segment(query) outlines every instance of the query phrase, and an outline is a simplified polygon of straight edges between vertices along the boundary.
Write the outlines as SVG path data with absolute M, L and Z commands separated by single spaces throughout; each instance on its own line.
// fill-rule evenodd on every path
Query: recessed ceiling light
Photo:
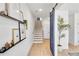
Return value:
M 40 10 L 40 12 L 44 10 L 42 9 L 38 9 L 39 12 Z

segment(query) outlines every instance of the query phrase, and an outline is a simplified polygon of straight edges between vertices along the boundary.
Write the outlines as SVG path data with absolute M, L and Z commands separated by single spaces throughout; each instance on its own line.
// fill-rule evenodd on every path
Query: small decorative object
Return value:
M 5 44 L 5 48 L 7 49 L 10 48 L 10 45 L 7 41 Z
M 27 20 L 24 20 L 24 24 L 27 30 Z
M 6 15 L 5 12 L 6 11 L 0 11 L 1 16 L 2 15 Z
M 14 46 L 14 40 L 11 41 L 11 46 Z
M 66 30 L 71 26 L 69 24 L 65 24 L 64 19 L 63 18 L 59 16 L 58 20 L 58 24 L 56 25 L 58 25 L 59 37 L 59 41 L 58 46 L 62 46 L 60 42 L 61 38 L 65 37 L 65 34 L 61 32 L 64 30 Z
M 7 50 L 5 49 L 7 48 L 3 47 L 0 49 L 0 53 L 4 52 L 5 51 Z

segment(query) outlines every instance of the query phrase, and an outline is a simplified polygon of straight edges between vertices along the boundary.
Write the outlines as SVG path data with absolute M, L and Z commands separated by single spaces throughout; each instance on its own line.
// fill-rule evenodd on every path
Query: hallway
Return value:
M 52 55 L 53 53 L 54 55 L 54 50 L 55 46 L 54 48 L 54 39 L 50 37 L 50 13 L 52 10 L 52 8 L 57 4 L 55 3 L 12 3 L 14 4 L 10 3 L 12 4 L 6 3 L 8 4 L 4 3 L 2 4 L 0 4 L 0 7 L 1 5 L 3 9 L 0 12 L 0 19 L 3 19 L 1 20 L 0 21 L 0 25 L 1 23 L 0 28 L 1 28 L 0 31 L 1 32 L 0 39 L 1 39 L 0 42 L 0 53 L 1 51 L 0 57 L 1 55 L 3 56 L 7 56 L 5 55 L 10 56 L 10 55 L 12 56 L 16 55 L 17 56 L 29 56 L 27 55 L 32 56 L 54 56 Z M 50 52 L 50 45 L 51 45 L 51 50 Z M 52 39 L 52 41 L 50 42 L 50 39 Z M 3 10 L 6 9 L 7 9 L 7 11 Z M 3 5 L 7 5 L 6 7 Z M 51 55 L 51 51 L 52 51 L 52 53 Z M 50 44 L 51 43 L 53 43 L 53 44 Z
M 50 51 L 50 46 L 48 45 L 50 45 L 49 41 L 50 43 L 49 39 L 46 39 L 42 42 L 44 43 L 33 43 L 32 47 L 30 51 L 29 56 L 52 56 L 51 52 Z

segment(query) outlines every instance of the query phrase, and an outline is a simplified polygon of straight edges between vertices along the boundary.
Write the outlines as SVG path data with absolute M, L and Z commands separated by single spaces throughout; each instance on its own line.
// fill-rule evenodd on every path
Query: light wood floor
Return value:
M 61 52 L 58 52 L 58 56 L 69 56 L 68 52 L 69 53 L 79 53 L 79 46 L 75 46 L 71 44 L 69 44 L 69 49 L 68 50 L 66 49 Z
M 44 43 L 33 43 L 33 45 L 29 54 L 29 56 L 51 56 L 52 55 L 50 51 L 50 43 L 49 39 L 47 39 L 42 42 Z

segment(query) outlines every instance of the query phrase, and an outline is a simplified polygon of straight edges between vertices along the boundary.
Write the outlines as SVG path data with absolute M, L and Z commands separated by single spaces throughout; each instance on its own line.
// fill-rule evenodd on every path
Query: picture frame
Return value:
M 19 40 L 19 29 L 17 28 L 13 28 L 12 31 L 12 39 L 14 42 L 14 44 L 18 42 Z

